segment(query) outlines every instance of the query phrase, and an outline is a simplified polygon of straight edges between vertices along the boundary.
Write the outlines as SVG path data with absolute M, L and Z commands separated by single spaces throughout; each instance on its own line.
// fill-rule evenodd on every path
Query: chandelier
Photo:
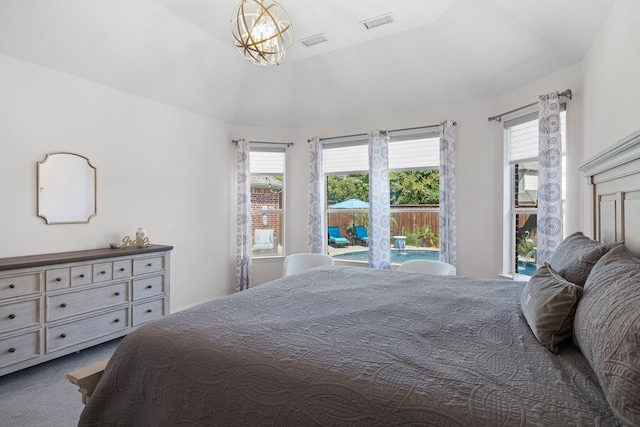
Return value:
M 231 28 L 234 44 L 240 53 L 249 61 L 255 64 L 265 66 L 278 65 L 285 56 L 288 50 L 293 45 L 293 31 L 290 19 L 287 13 L 279 4 L 274 1 L 269 4 L 267 0 L 242 0 L 238 6 L 231 20 Z

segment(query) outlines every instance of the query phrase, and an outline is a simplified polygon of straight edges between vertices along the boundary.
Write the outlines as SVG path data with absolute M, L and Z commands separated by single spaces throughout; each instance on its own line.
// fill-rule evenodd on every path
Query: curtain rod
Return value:
M 285 145 L 288 147 L 294 144 L 293 142 L 280 142 L 260 141 L 256 141 L 250 140 L 249 142 L 253 144 L 274 144 Z M 233 144 L 237 144 L 240 140 L 238 139 L 234 139 L 231 141 Z
M 538 101 L 533 103 L 529 104 L 501 114 L 487 118 L 490 123 L 492 121 L 501 122 L 503 116 L 534 106 L 538 104 Z M 572 98 L 572 93 L 571 89 L 568 89 L 563 92 L 558 93 L 559 97 L 565 97 L 571 100 Z
M 407 131 L 432 128 L 441 126 L 439 124 L 435 124 L 433 125 L 429 125 L 414 127 L 389 130 L 387 132 L 396 132 Z M 367 136 L 369 135 L 366 133 L 359 134 L 355 134 L 351 135 L 339 136 L 323 138 L 317 138 L 323 141 L 329 141 L 327 140 L 338 139 L 358 137 Z M 453 125 L 455 126 L 458 124 L 454 120 Z M 308 143 L 312 140 L 308 139 Z

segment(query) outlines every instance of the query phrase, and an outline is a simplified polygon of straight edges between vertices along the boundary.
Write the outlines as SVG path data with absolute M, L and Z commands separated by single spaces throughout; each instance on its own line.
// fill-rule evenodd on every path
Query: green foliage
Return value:
M 399 172 L 392 172 L 389 174 L 390 184 L 390 195 L 391 205 L 406 204 L 439 204 L 439 170 L 423 170 L 419 171 Z
M 407 204 L 411 205 L 428 204 L 439 204 L 439 170 L 422 170 L 420 171 L 393 172 L 389 173 L 390 188 L 390 201 L 391 205 Z M 327 197 L 330 202 L 339 202 L 354 198 L 369 202 L 369 191 L 368 174 L 345 175 L 331 175 L 327 177 Z
M 537 241 L 535 234 L 530 235 L 532 236 L 527 235 L 523 235 L 518 243 L 517 248 L 518 255 L 526 259 L 529 258 L 534 259 L 534 250 L 537 246 Z
M 420 246 L 421 240 L 417 232 L 409 232 L 407 233 L 406 234 L 406 245 L 410 246 L 414 246 L 416 247 Z
M 429 228 L 431 227 L 427 225 L 427 226 L 419 228 L 418 233 L 417 233 L 421 241 L 421 245 L 427 246 L 427 244 L 432 247 L 436 246 L 439 237 L 436 232 L 435 232 Z
M 369 191 L 368 174 L 357 174 L 355 175 L 331 175 L 327 177 L 327 197 L 328 201 L 336 203 L 355 198 L 365 201 L 369 201 Z

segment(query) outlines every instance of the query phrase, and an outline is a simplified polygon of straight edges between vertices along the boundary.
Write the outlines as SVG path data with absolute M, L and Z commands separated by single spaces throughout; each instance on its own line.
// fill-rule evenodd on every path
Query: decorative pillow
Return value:
M 581 232 L 576 232 L 565 238 L 554 252 L 549 262 L 550 266 L 569 282 L 582 286 L 585 282 L 591 270 L 597 261 L 607 252 L 613 247 L 620 245 L 622 243 L 606 244 L 601 243 L 586 236 Z
M 572 336 L 573 323 L 577 305 L 582 293 L 581 287 L 567 281 L 551 268 L 547 262 L 545 265 L 539 268 L 526 285 L 521 296 L 521 309 L 529 325 L 537 339 L 548 349 L 554 353 L 558 352 L 560 343 Z
M 583 297 L 578 306 L 574 322 L 574 341 L 580 348 L 596 374 L 607 399 L 616 416 L 626 424 L 633 425 L 640 425 L 640 261 L 631 254 L 626 247 L 621 245 L 613 249 L 602 257 L 593 268 L 585 284 Z

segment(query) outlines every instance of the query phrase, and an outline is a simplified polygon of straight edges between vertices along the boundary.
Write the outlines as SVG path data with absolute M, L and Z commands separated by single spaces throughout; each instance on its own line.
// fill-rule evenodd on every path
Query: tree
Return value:
M 369 201 L 369 191 L 368 174 L 356 174 L 354 175 L 331 175 L 327 177 L 327 193 L 328 201 L 337 203 L 354 198 L 365 201 Z
M 439 170 L 419 170 L 421 171 L 393 172 L 389 173 L 390 183 L 390 197 L 391 205 L 407 204 L 411 205 L 428 204 L 439 204 Z

